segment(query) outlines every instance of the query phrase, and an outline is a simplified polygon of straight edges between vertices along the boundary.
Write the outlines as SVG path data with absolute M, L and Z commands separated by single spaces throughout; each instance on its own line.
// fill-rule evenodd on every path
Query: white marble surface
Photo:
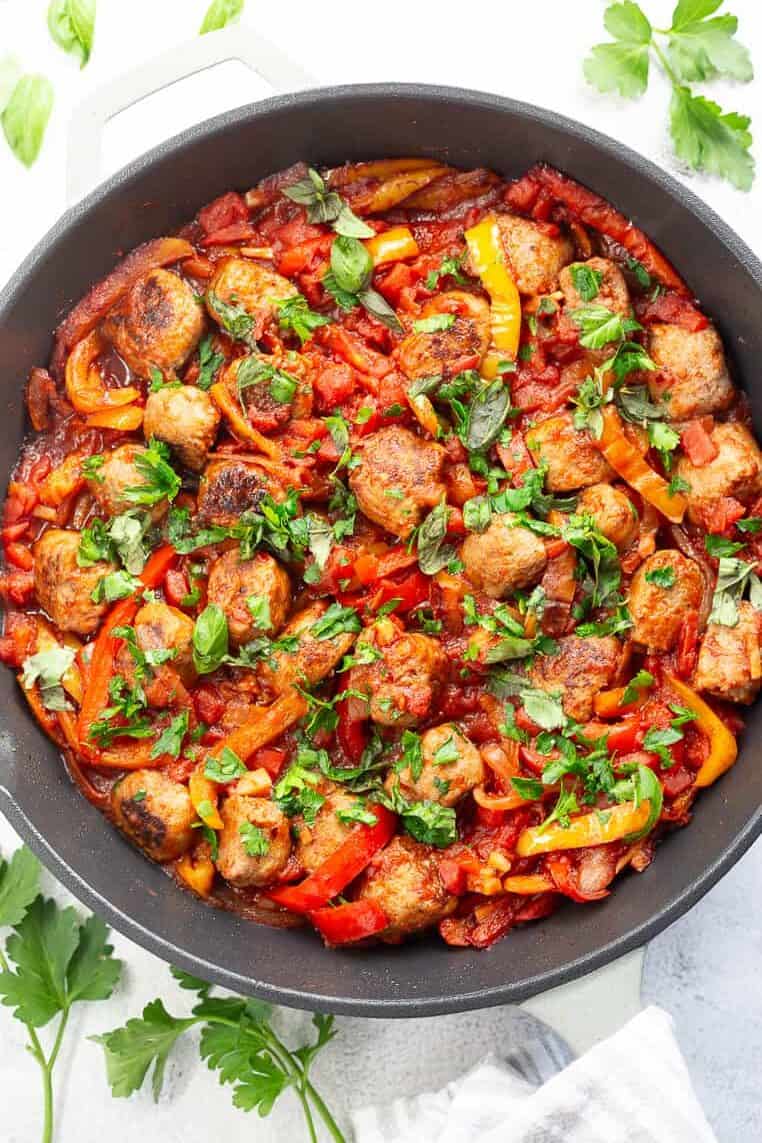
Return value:
M 655 75 L 650 92 L 635 105 L 601 98 L 586 88 L 578 67 L 589 45 L 600 39 L 604 5 L 596 0 L 547 0 L 539 6 L 504 0 L 473 0 L 469 6 L 388 0 L 376 10 L 338 1 L 328 8 L 311 0 L 292 0 L 286 8 L 250 0 L 244 21 L 287 50 L 319 83 L 393 80 L 443 82 L 500 92 L 571 114 L 668 166 L 678 177 L 684 180 L 762 254 L 762 176 L 749 196 L 727 185 L 674 172 L 665 135 L 667 86 Z M 759 980 L 762 928 L 755 905 L 762 887 L 762 848 L 759 845 L 687 916 L 650 945 L 645 974 L 644 997 L 662 1004 L 676 1017 L 677 1032 L 720 1143 L 762 1138 L 758 1083 L 762 1063 L 762 989 Z M 229 1095 L 201 1070 L 191 1049 L 182 1049 L 168 1075 L 167 1093 L 156 1107 L 143 1093 L 129 1103 L 113 1103 L 103 1081 L 99 1050 L 84 1037 L 120 1023 L 156 994 L 178 1011 L 188 1001 L 172 983 L 163 964 L 122 937 L 114 938 L 126 966 L 123 985 L 111 1002 L 85 1007 L 73 1022 L 57 1076 L 60 1143 L 108 1137 L 111 1143 L 200 1143 L 223 1135 L 230 1141 L 257 1139 L 261 1143 L 303 1137 L 287 1096 L 268 1121 L 246 1117 L 229 1107 Z M 65 204 L 63 166 L 67 120 L 75 103 L 119 71 L 193 36 L 208 0 L 99 0 L 96 52 L 82 73 L 48 41 L 44 18 L 48 0 L 0 0 L 0 54 L 13 50 L 27 68 L 46 72 L 56 84 L 56 106 L 41 160 L 25 172 L 0 143 L 0 282 L 59 215 Z M 510 1010 L 401 1022 L 341 1019 L 341 1037 L 316 1068 L 328 1100 L 342 1112 L 354 1101 L 386 1098 L 443 1084 L 490 1049 L 505 1053 L 517 1033 Z M 266 93 L 264 85 L 238 66 L 227 65 L 144 102 L 109 125 L 104 144 L 104 175 L 180 128 Z M 22 1050 L 22 1027 L 0 1012 L 0 1092 L 4 1143 L 31 1143 L 38 1135 L 39 1089 L 35 1066 Z M 762 10 L 757 0 L 730 0 L 729 7 L 740 17 L 744 37 L 762 69 Z M 761 86 L 712 85 L 711 94 L 728 108 L 754 111 L 762 119 Z M 656 25 L 668 24 L 669 0 L 643 0 Z M 281 1019 L 295 1033 L 309 1022 L 303 1014 L 287 1013 Z M 14 847 L 14 834 L 0 819 L 0 850 Z

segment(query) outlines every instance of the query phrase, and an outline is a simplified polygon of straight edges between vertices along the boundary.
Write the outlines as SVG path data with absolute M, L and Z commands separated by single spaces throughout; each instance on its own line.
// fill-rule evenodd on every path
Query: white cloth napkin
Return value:
M 357 1143 L 718 1143 L 694 1094 L 687 1068 L 675 1038 L 671 1018 L 663 1009 L 652 1006 L 640 1013 L 616 1033 L 537 1087 L 527 1077 L 543 1073 L 532 1058 L 502 1062 L 491 1056 L 466 1075 L 437 1093 L 426 1093 L 411 1100 L 398 1100 L 386 1108 L 366 1107 L 351 1114 Z

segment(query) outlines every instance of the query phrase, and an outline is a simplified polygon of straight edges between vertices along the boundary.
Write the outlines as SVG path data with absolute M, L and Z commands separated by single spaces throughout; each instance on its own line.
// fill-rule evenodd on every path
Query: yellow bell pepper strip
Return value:
M 213 829 L 218 830 L 223 828 L 223 822 L 219 813 L 218 806 L 219 786 L 204 775 L 204 763 L 200 763 L 191 774 L 188 783 L 188 792 L 193 806 L 200 819 L 208 826 Z
M 449 167 L 432 163 L 421 169 L 393 174 L 376 185 L 372 183 L 366 188 L 360 188 L 349 197 L 349 202 L 354 212 L 362 215 L 382 213 L 404 202 L 407 198 L 447 172 Z
M 516 847 L 518 857 L 531 857 L 538 854 L 605 844 L 641 834 L 647 825 L 651 816 L 651 803 L 644 799 L 637 807 L 633 801 L 610 807 L 600 814 L 595 811 L 572 818 L 567 828 L 556 822 L 545 828 L 541 826 L 524 829 L 519 836 Z
M 665 676 L 669 686 L 679 697 L 682 704 L 696 714 L 697 718 L 693 724 L 709 738 L 710 752 L 696 776 L 695 783 L 696 787 L 705 787 L 712 784 L 736 762 L 738 747 L 735 736 L 709 706 L 694 690 L 672 675 Z
M 681 523 L 687 507 L 687 500 L 679 491 L 670 495 L 668 483 L 652 469 L 625 435 L 619 413 L 610 405 L 602 409 L 603 429 L 601 438 L 595 442 L 612 468 L 647 501 L 673 523 Z
M 227 389 L 220 381 L 211 386 L 209 392 L 213 400 L 225 418 L 235 436 L 254 445 L 256 449 L 273 460 L 281 460 L 281 452 L 277 444 L 269 439 L 251 425 L 241 412 L 236 402 Z
M 208 850 L 208 845 L 203 844 L 190 853 L 184 854 L 176 863 L 175 868 L 176 872 L 186 886 L 202 898 L 207 898 L 211 891 L 215 874 L 215 867 Z
M 493 347 L 505 358 L 515 361 L 519 346 L 521 323 L 521 304 L 518 288 L 507 266 L 496 218 L 490 215 L 464 233 L 473 268 L 480 278 L 491 302 L 491 326 Z
M 421 428 L 433 438 L 437 438 L 441 428 L 439 419 L 432 403 L 426 394 L 418 394 L 412 397 L 408 391 L 406 395 L 408 403 Z
M 389 229 L 365 241 L 364 245 L 371 257 L 374 267 L 411 258 L 417 257 L 420 252 L 418 245 L 412 233 L 408 227 L 398 226 Z
M 645 702 L 646 694 L 645 690 L 638 690 L 636 697 L 633 701 L 625 703 L 624 698 L 626 687 L 621 686 L 599 692 L 593 698 L 594 713 L 601 718 L 614 718 L 625 715 L 635 710 Z
M 376 160 L 353 164 L 349 166 L 336 168 L 328 177 L 328 182 L 331 187 L 339 187 L 347 185 L 366 179 L 385 179 L 397 174 L 430 169 L 433 165 L 442 166 L 429 158 L 422 157 L 387 159 Z
M 142 425 L 144 413 L 143 407 L 131 404 L 118 409 L 108 410 L 92 413 L 87 416 L 87 422 L 90 426 L 110 429 L 125 432 L 135 431 Z
M 502 885 L 504 891 L 522 895 L 532 895 L 557 889 L 555 883 L 548 878 L 541 874 L 531 874 L 529 875 L 509 875 L 503 878 Z
M 119 388 L 107 388 L 96 366 L 97 359 L 104 347 L 97 332 L 93 331 L 75 345 L 67 360 L 65 370 L 65 384 L 67 397 L 76 411 L 85 414 L 90 414 L 130 404 L 140 397 L 140 391 L 134 386 Z

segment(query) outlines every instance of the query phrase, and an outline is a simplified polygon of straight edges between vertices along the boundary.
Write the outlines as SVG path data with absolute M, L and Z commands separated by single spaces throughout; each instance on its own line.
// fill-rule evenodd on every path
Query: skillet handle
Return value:
M 582 1054 L 596 1043 L 612 1034 L 641 1010 L 641 981 L 646 947 L 642 947 L 579 979 L 541 994 L 523 1003 L 521 1007 L 541 1019 L 568 1042 L 575 1054 Z
M 96 186 L 101 177 L 101 147 L 104 128 L 109 121 L 134 104 L 171 85 L 207 69 L 228 61 L 239 61 L 263 79 L 278 93 L 317 85 L 317 81 L 282 52 L 280 48 L 245 26 L 233 25 L 179 45 L 100 86 L 74 109 L 69 126 L 67 146 L 66 181 L 67 202 L 72 205 Z

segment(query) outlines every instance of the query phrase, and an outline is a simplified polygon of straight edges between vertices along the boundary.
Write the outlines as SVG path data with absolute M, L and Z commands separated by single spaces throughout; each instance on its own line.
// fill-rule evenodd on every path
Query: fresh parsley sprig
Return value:
M 631 0 L 611 4 L 605 11 L 604 24 L 613 41 L 595 45 L 582 65 L 587 81 L 602 92 L 615 92 L 626 98 L 637 98 L 647 90 L 651 60 L 655 57 L 671 85 L 670 130 L 676 155 L 692 168 L 721 176 L 743 191 L 750 189 L 754 176 L 754 161 L 751 153 L 750 117 L 734 112 L 725 112 L 717 103 L 693 92 L 687 84 L 722 77 L 748 83 L 754 73 L 748 50 L 735 38 L 739 20 L 730 13 L 715 15 L 724 0 L 678 0 L 669 29 L 654 28 L 639 5 Z
M 91 915 L 84 922 L 73 907 L 64 907 L 38 894 L 39 864 L 30 851 L 23 847 L 16 851 L 9 862 L 0 861 L 0 927 L 10 926 L 13 930 L 0 954 L 0 1000 L 26 1028 L 29 1052 L 41 1069 L 43 1084 L 43 1116 L 42 1143 L 51 1143 L 53 1136 L 54 1108 L 53 1071 L 61 1049 L 72 1005 L 81 1001 L 106 999 L 111 995 L 121 973 L 121 962 L 112 956 L 112 949 L 108 942 L 108 929 L 100 919 Z M 45 1049 L 38 1030 L 58 1019 L 50 1050 Z
M 315 1014 L 312 1020 L 317 1033 L 314 1041 L 291 1050 L 276 1033 L 271 1025 L 272 1007 L 258 1000 L 236 997 L 220 998 L 210 995 L 212 985 L 177 969 L 171 971 L 183 989 L 195 992 L 198 999 L 189 1016 L 177 1017 L 167 1011 L 161 999 L 152 1000 L 144 1009 L 141 1016 L 129 1019 L 124 1026 L 92 1038 L 104 1048 L 108 1083 L 115 1098 L 128 1097 L 142 1087 L 150 1071 L 154 1098 L 158 1100 L 169 1055 L 181 1037 L 196 1026 L 202 1029 L 198 1051 L 210 1070 L 218 1072 L 220 1083 L 233 1085 L 233 1105 L 246 1112 L 256 1109 L 260 1116 L 267 1117 L 281 1093 L 292 1088 L 303 1109 L 310 1141 L 317 1142 L 316 1120 L 321 1121 L 335 1143 L 346 1143 L 345 1137 L 308 1075 L 315 1057 L 336 1035 L 333 1016 Z

